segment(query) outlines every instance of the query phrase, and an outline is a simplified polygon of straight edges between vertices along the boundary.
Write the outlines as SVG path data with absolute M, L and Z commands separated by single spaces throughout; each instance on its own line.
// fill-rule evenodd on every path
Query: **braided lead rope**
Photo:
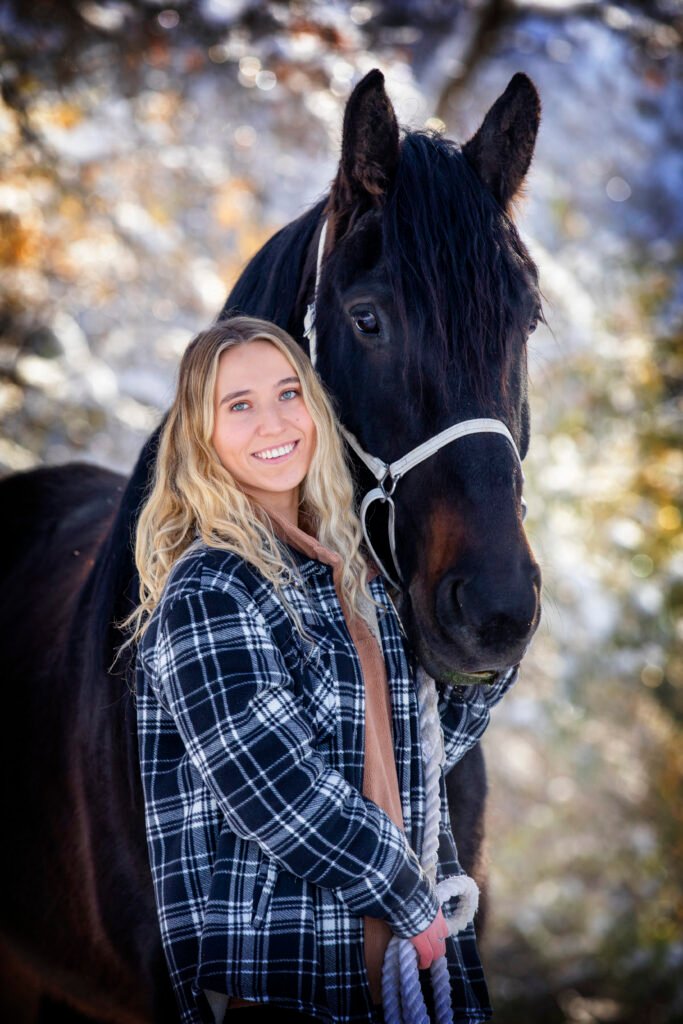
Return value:
M 385 955 L 382 968 L 382 1000 L 385 1024 L 401 1024 L 402 1018 L 399 998 L 400 984 L 400 967 L 398 959 L 399 945 L 403 940 L 394 935 L 390 940 Z
M 430 1024 L 430 1017 L 423 996 L 418 973 L 416 951 L 408 939 L 400 939 L 398 958 L 400 967 L 399 980 L 401 999 L 401 1020 L 413 1024 Z
M 442 731 L 438 711 L 438 701 L 436 687 L 433 681 L 420 665 L 417 677 L 420 733 L 424 772 L 425 797 L 426 801 L 424 829 L 421 854 L 421 864 L 433 885 L 436 885 L 440 821 L 440 796 L 439 785 L 441 772 L 445 759 Z
M 443 956 L 431 962 L 430 973 L 433 995 L 436 1021 L 440 1024 L 453 1024 L 450 978 L 447 957 Z
M 434 680 L 419 666 L 417 677 L 420 733 L 425 776 L 425 825 L 423 837 L 421 864 L 431 881 L 435 883 L 438 858 L 440 819 L 440 777 L 445 758 L 443 736 L 438 711 L 438 697 Z M 392 936 L 386 951 L 382 971 L 382 999 L 386 1024 L 431 1024 L 423 996 L 419 977 L 417 952 L 409 939 Z M 454 896 L 459 896 L 456 912 L 445 917 L 451 935 L 455 935 L 472 921 L 478 905 L 479 891 L 473 879 L 463 874 L 445 878 L 434 886 L 441 905 Z M 447 958 L 442 956 L 432 962 L 430 973 L 434 998 L 436 1024 L 453 1024 L 450 982 Z

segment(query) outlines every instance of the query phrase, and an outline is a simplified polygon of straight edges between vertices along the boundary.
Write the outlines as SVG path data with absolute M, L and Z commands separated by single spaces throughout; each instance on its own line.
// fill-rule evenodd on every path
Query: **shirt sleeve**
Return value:
M 490 709 L 497 704 L 517 680 L 519 670 L 518 666 L 504 674 L 492 684 L 475 684 L 468 686 L 457 686 L 445 685 L 439 697 L 438 706 L 444 739 L 445 757 L 444 772 L 448 772 L 480 739 L 488 726 L 490 718 Z
M 157 684 L 161 701 L 173 717 L 191 761 L 221 807 L 229 827 L 242 838 L 257 841 L 268 856 L 286 870 L 334 892 L 353 914 L 384 918 L 397 935 L 408 938 L 427 928 L 439 909 L 438 897 L 404 834 L 378 806 L 364 796 L 326 762 L 312 744 L 313 726 L 293 691 L 291 675 L 262 612 L 247 594 L 205 589 L 176 599 L 165 617 L 158 640 Z

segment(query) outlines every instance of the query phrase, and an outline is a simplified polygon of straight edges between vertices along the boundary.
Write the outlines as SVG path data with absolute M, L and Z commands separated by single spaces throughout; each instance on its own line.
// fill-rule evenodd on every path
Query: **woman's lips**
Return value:
M 282 463 L 294 454 L 298 446 L 298 440 L 281 445 L 277 445 L 262 449 L 258 452 L 252 453 L 252 457 L 256 458 L 260 463 L 270 465 Z M 291 449 L 280 455 L 270 455 L 267 453 L 275 453 L 285 448 Z

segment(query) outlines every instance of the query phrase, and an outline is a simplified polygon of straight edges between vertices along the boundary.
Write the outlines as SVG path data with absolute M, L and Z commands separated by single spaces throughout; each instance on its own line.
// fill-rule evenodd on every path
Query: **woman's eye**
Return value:
M 240 411 L 245 408 L 248 408 L 248 403 L 244 401 L 239 401 L 241 402 L 237 402 L 230 406 L 230 411 Z
M 290 400 L 299 396 L 299 392 L 296 388 L 288 389 L 281 393 L 280 398 L 283 399 Z
M 356 308 L 351 314 L 355 327 L 361 334 L 370 335 L 375 335 L 379 333 L 380 329 L 378 318 L 371 308 Z

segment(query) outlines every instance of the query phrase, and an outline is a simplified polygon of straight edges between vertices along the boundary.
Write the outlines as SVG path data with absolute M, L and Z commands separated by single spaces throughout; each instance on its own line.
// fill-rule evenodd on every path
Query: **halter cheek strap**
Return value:
M 316 276 L 315 287 L 312 302 L 308 305 L 304 320 L 304 335 L 307 339 L 309 343 L 309 356 L 312 364 L 315 368 L 317 357 L 317 338 L 315 325 L 316 307 L 316 301 L 321 272 L 321 268 L 327 234 L 328 222 L 326 218 L 323 222 L 318 244 L 316 267 Z
M 392 497 L 399 480 L 409 471 L 439 451 L 446 445 L 466 436 L 478 433 L 497 433 L 506 438 L 512 446 L 524 480 L 521 458 L 515 442 L 507 426 L 500 420 L 489 418 L 474 418 L 454 424 L 416 447 L 392 463 L 388 463 L 364 450 L 355 436 L 341 425 L 341 431 L 346 440 L 377 481 L 379 485 L 372 489 L 363 497 L 360 508 L 360 517 L 365 541 L 374 560 L 385 578 L 396 588 L 400 590 L 403 584 L 395 546 L 395 505 Z M 370 539 L 366 520 L 369 507 L 376 501 L 388 504 L 388 537 L 391 556 L 398 580 L 389 573 L 376 552 Z M 324 220 L 318 243 L 315 287 L 312 301 L 308 306 L 304 321 L 304 335 L 309 343 L 309 355 L 314 368 L 317 360 L 317 339 L 315 326 L 316 310 L 316 301 L 327 232 L 327 220 Z M 522 520 L 526 513 L 526 502 L 522 499 Z

